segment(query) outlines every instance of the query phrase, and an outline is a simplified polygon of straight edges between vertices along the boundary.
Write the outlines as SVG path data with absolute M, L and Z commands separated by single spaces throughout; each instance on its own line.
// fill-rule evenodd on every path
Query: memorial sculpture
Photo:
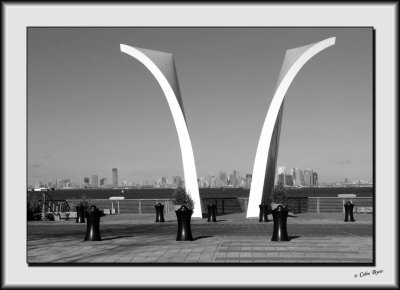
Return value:
M 191 195 L 195 205 L 192 217 L 197 217 L 202 218 L 200 198 L 197 180 L 197 176 L 192 146 L 187 126 L 177 75 L 173 54 L 140 48 L 135 48 L 121 43 L 120 47 L 121 51 L 133 57 L 143 64 L 152 74 L 155 77 L 164 93 L 171 111 L 178 136 L 182 156 L 185 186 L 186 191 Z
M 284 101 L 285 96 L 288 89 L 293 80 L 302 67 L 314 56 L 325 49 L 335 44 L 336 37 L 332 37 L 319 42 L 296 48 L 287 51 L 284 60 L 278 80 L 274 95 L 266 116 L 259 140 L 254 163 L 252 178 L 247 211 L 247 218 L 258 217 L 259 213 L 259 204 L 264 201 L 268 201 L 274 185 L 276 165 L 278 154 L 280 131 L 282 120 Z
M 282 119 L 285 95 L 290 85 L 297 74 L 304 65 L 314 56 L 325 49 L 335 44 L 336 37 L 332 37 L 319 42 L 296 48 L 287 51 L 284 60 L 278 80 L 274 95 L 266 116 L 259 140 L 254 163 L 252 179 L 247 211 L 247 218 L 252 217 L 257 217 L 259 214 L 259 204 L 268 200 L 274 185 L 276 165 L 278 154 L 280 131 Z M 151 72 L 158 82 L 164 93 L 170 108 L 177 131 L 181 150 L 186 190 L 198 206 L 194 208 L 193 217 L 202 217 L 199 192 L 193 151 L 188 131 L 174 60 L 173 54 L 157 51 L 139 48 L 135 48 L 121 43 L 120 47 L 121 51 L 133 57 L 142 63 Z

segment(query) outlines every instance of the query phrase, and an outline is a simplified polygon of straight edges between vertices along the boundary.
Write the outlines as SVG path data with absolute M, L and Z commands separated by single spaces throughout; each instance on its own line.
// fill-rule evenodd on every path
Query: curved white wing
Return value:
M 252 180 L 247 211 L 247 218 L 252 217 L 258 217 L 259 213 L 259 209 L 258 205 L 264 200 L 266 200 L 272 189 L 274 184 L 276 163 L 278 154 L 280 127 L 282 118 L 284 98 L 287 91 L 293 80 L 304 64 L 314 56 L 325 49 L 335 44 L 335 36 L 317 43 L 304 46 L 289 50 L 286 53 L 279 77 L 276 89 L 263 126 L 258 145 L 253 170 Z
M 191 196 L 195 204 L 193 215 L 193 217 L 202 217 L 200 198 L 197 180 L 197 176 L 193 151 L 185 118 L 182 100 L 174 61 L 173 54 L 162 52 L 132 47 L 127 45 L 121 44 L 120 47 L 121 51 L 133 57 L 142 63 L 153 75 L 160 85 L 164 93 L 170 108 L 176 128 L 180 145 L 182 157 L 185 183 L 185 187 L 187 191 Z

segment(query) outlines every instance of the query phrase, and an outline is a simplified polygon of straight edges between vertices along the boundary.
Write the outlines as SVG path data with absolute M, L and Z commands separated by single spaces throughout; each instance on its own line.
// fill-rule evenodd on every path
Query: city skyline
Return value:
M 135 187 L 177 187 L 184 186 L 184 180 L 181 176 L 167 175 L 160 176 L 154 180 L 144 180 L 140 182 L 136 182 L 133 180 L 124 180 L 118 183 L 118 181 L 107 184 L 108 177 L 101 177 L 99 182 L 99 175 L 92 175 L 92 180 L 88 177 L 83 177 L 83 182 L 69 178 L 57 178 L 51 181 L 38 181 L 33 184 L 28 185 L 29 188 L 35 188 L 52 187 L 60 189 L 79 188 L 112 188 Z M 342 180 L 335 181 L 330 183 L 318 181 L 318 173 L 313 169 L 307 168 L 305 169 L 297 167 L 287 169 L 285 166 L 278 166 L 275 175 L 275 185 L 280 184 L 284 186 L 293 187 L 321 186 L 332 185 L 336 186 L 353 184 L 360 185 L 372 185 L 372 181 L 358 179 L 350 180 L 346 177 Z M 197 178 L 199 188 L 216 187 L 242 187 L 251 188 L 252 173 L 244 173 L 234 170 L 231 174 L 220 170 L 217 175 L 202 175 Z M 118 168 L 113 168 L 112 175 L 117 172 Z
M 317 168 L 319 182 L 331 182 L 349 179 L 372 180 L 372 30 L 367 28 L 140 28 L 28 28 L 28 184 L 58 178 L 82 179 L 93 174 L 112 180 L 109 170 L 117 167 L 119 171 L 118 180 L 154 180 L 163 175 L 184 176 L 176 133 L 168 107 L 156 82 L 144 67 L 119 55 L 119 43 L 126 43 L 131 45 L 174 53 L 190 137 L 192 138 L 198 178 L 205 175 L 217 175 L 218 171 L 252 173 L 257 142 L 264 117 L 268 109 L 280 64 L 287 49 L 332 36 L 337 36 L 337 43 L 330 52 L 307 64 L 289 89 L 284 111 L 278 163 L 288 167 Z

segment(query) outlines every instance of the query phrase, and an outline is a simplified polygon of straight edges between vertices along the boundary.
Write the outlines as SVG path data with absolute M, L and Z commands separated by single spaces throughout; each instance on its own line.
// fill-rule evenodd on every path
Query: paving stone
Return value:
M 155 224 L 153 215 L 143 216 L 133 214 L 109 218 L 102 220 L 101 231 L 103 240 L 99 242 L 83 242 L 84 226 L 70 222 L 61 223 L 43 222 L 28 223 L 28 263 L 146 263 L 150 264 L 161 263 L 372 263 L 373 231 L 372 218 L 365 216 L 361 222 L 348 224 L 336 219 L 340 215 L 333 215 L 301 214 L 295 219 L 288 219 L 288 234 L 294 238 L 288 242 L 271 242 L 273 223 L 258 223 L 258 219 L 245 219 L 243 214 L 226 215 L 217 223 L 207 223 L 202 219 L 193 220 L 192 227 L 193 237 L 202 237 L 191 242 L 176 242 L 176 219 L 173 223 Z

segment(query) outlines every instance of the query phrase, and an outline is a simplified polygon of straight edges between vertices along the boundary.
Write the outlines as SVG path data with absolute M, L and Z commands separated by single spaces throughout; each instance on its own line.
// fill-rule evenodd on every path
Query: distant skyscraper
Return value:
M 286 173 L 286 167 L 282 166 L 279 166 L 277 170 L 278 175 L 279 174 L 284 173 Z
M 181 177 L 179 176 L 175 176 L 173 180 L 174 180 L 174 185 L 178 187 L 182 187 L 183 186 L 183 182 Z
M 55 187 L 57 188 L 61 188 L 61 180 L 57 178 L 55 182 Z
M 312 186 L 313 184 L 313 170 L 307 169 L 308 170 L 304 170 L 304 177 L 305 185 L 308 186 Z
M 282 173 L 278 173 L 277 176 L 276 180 L 276 184 L 279 185 L 285 186 L 285 180 L 286 176 L 284 175 L 286 175 L 283 171 Z
M 71 182 L 69 178 L 67 179 L 63 179 L 63 185 L 64 189 L 66 187 L 71 187 Z
M 89 177 L 84 177 L 84 187 L 86 188 L 90 186 L 90 181 Z
M 198 178 L 198 186 L 201 188 L 205 188 L 206 186 L 206 181 L 205 177 L 202 177 Z
M 167 186 L 168 180 L 166 177 L 161 177 L 158 181 L 158 186 L 164 188 Z
M 301 186 L 305 185 L 304 176 L 304 171 L 301 169 L 300 168 L 298 172 L 299 174 L 299 180 L 298 178 L 299 182 L 299 186 Z
M 313 184 L 314 186 L 318 186 L 319 185 L 318 182 L 318 174 L 315 172 L 313 172 Z
M 100 181 L 100 187 L 106 187 L 107 185 L 107 178 L 101 178 Z
M 112 184 L 114 187 L 118 187 L 118 173 L 117 168 L 113 168 L 112 171 Z
M 98 175 L 92 175 L 92 186 L 94 187 L 98 187 Z
M 225 172 L 221 171 L 219 173 L 219 186 L 226 186 L 227 184 L 227 176 Z
M 252 174 L 246 174 L 246 181 L 245 185 L 246 187 L 250 187 L 251 185 L 252 178 Z
M 304 185 L 304 175 L 303 170 L 296 167 L 291 169 L 291 173 L 293 181 L 293 185 L 297 186 L 301 186 Z
M 211 176 L 210 179 L 210 187 L 217 187 L 217 178 L 215 176 Z
M 234 170 L 232 176 L 231 174 L 231 178 L 230 182 L 233 186 L 237 186 L 238 184 L 238 175 L 236 170 Z
M 293 176 L 288 174 L 285 174 L 285 186 L 293 186 L 294 184 L 293 180 Z
M 297 182 L 298 170 L 297 172 L 298 168 L 293 168 L 290 170 L 291 176 L 292 174 L 292 179 L 295 186 L 298 186 Z

